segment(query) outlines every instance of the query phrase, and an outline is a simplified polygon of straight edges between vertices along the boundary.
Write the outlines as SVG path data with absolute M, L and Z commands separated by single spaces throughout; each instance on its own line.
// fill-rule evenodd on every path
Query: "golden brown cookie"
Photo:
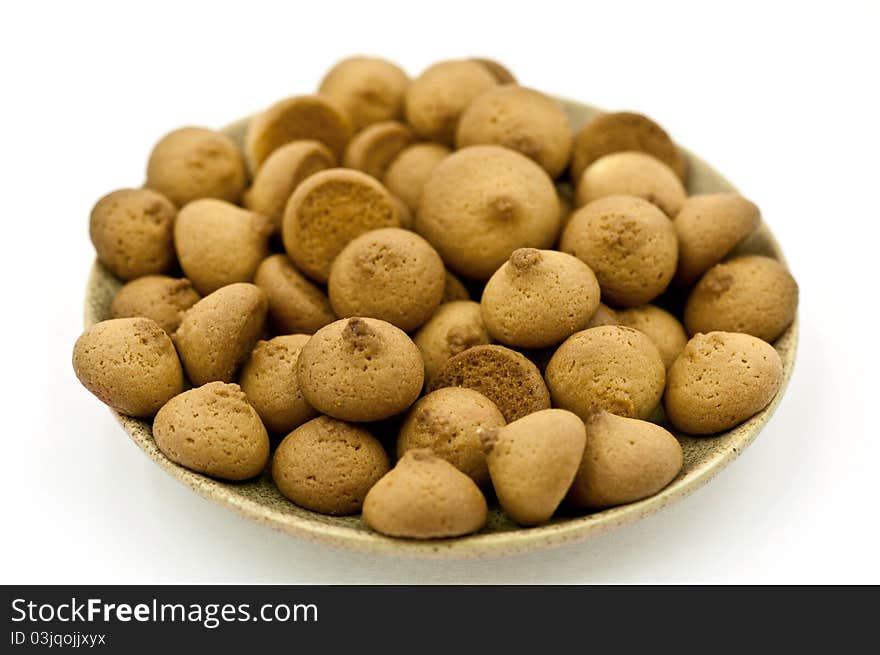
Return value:
M 90 214 L 89 233 L 99 260 L 115 276 L 123 280 L 130 280 L 146 275 L 166 272 L 174 266 L 175 256 L 173 241 L 173 227 L 177 211 L 171 201 L 158 192 L 148 189 L 121 189 L 102 197 L 96 204 Z
M 336 515 L 354 514 L 360 511 L 367 493 L 390 468 L 388 457 L 379 441 L 363 428 L 324 416 L 320 416 L 300 426 L 287 435 L 278 447 L 272 460 L 272 478 L 282 494 L 297 505 L 325 514 Z
M 300 390 L 296 374 L 296 363 L 301 349 L 309 339 L 309 335 L 302 334 L 281 335 L 267 341 L 258 341 L 249 358 L 242 368 L 239 383 L 250 403 L 258 413 L 267 429 L 273 432 L 285 434 L 316 416 L 318 412 L 307 403 Z
M 260 418 L 237 384 L 212 382 L 183 393 L 172 399 L 159 410 L 153 424 L 153 436 L 159 449 L 173 462 L 200 473 L 227 480 L 245 480 L 259 475 L 265 468 L 269 455 L 269 438 Z
M 192 287 L 190 281 L 185 278 L 174 278 L 162 275 L 148 275 L 131 281 L 121 287 L 112 300 L 109 310 L 110 318 L 146 317 L 153 320 L 169 335 L 173 334 L 179 325 L 184 312 L 194 305 L 201 297 Z
M 212 381 L 231 382 L 243 362 L 247 359 L 263 330 L 268 306 L 265 294 L 255 285 L 247 283 L 236 283 L 221 288 L 202 299 L 185 313 L 178 329 L 174 335 L 174 341 L 188 377 L 194 385 L 199 386 Z
M 438 251 L 450 269 L 463 276 L 478 280 L 487 280 L 518 247 L 547 248 L 554 244 L 559 226 L 559 206 L 555 188 L 547 173 L 531 160 L 514 151 L 494 145 L 469 146 L 452 154 L 435 167 L 425 184 L 414 226 Z
M 576 135 L 573 150 L 571 169 L 571 180 L 576 183 L 585 169 L 595 161 L 609 154 L 626 151 L 635 151 L 644 152 L 657 158 L 671 168 L 682 181 L 686 180 L 687 162 L 679 149 L 662 128 L 646 116 L 630 112 L 616 112 L 601 114 L 585 124 Z
M 460 115 L 472 99 L 487 89 L 498 84 L 496 79 L 484 65 L 472 61 L 462 60 L 451 60 L 437 63 L 431 66 L 410 83 L 405 95 L 405 113 L 407 121 L 420 137 L 450 146 L 453 144 Z
M 473 346 L 491 343 L 492 339 L 483 322 L 480 304 L 469 300 L 448 302 L 441 304 L 430 318 L 412 338 L 421 352 L 425 364 L 426 380 L 430 385 L 445 362 L 451 357 Z
M 600 294 L 599 286 L 593 271 L 577 257 L 556 251 L 522 248 L 513 252 L 509 259 L 490 278 L 483 292 L 481 303 L 483 320 L 492 337 L 500 343 L 519 348 L 543 348 L 559 343 L 575 332 L 584 329 L 598 307 Z
M 621 323 L 615 310 L 600 302 L 596 310 L 585 328 L 599 327 L 605 325 L 620 325 Z
M 295 189 L 304 179 L 317 172 L 335 166 L 336 159 L 332 152 L 321 142 L 314 140 L 298 140 L 282 145 L 269 155 L 255 176 L 252 185 L 245 194 L 244 201 L 246 207 L 272 219 L 273 231 L 280 231 L 282 219 L 287 202 Z
M 745 255 L 714 265 L 700 280 L 691 292 L 685 308 L 684 320 L 688 333 L 692 335 L 702 332 L 721 331 L 747 333 L 769 342 L 775 341 L 795 319 L 798 302 L 798 285 L 787 269 L 775 259 L 757 255 Z
M 586 420 L 596 408 L 627 417 L 648 418 L 656 408 L 663 393 L 665 380 L 665 368 L 658 350 L 648 336 L 636 330 L 621 326 L 602 326 L 585 330 L 572 335 L 557 349 L 545 371 L 546 380 L 555 406 L 569 410 Z
M 341 318 L 357 316 L 377 318 L 388 322 L 407 332 L 415 330 L 428 320 L 440 303 L 445 285 L 445 269 L 441 258 L 426 240 L 413 232 L 399 228 L 386 228 L 368 232 L 352 240 L 333 261 L 328 283 L 328 294 L 335 314 Z
M 390 536 L 423 539 L 461 536 L 481 529 L 487 520 L 488 510 L 484 496 L 472 479 L 427 449 L 408 451 L 394 468 L 375 484 L 367 495 L 363 505 L 363 519 L 371 529 Z
M 586 441 L 584 423 L 577 415 L 563 409 L 547 409 L 530 414 L 499 429 L 484 430 L 482 436 L 492 483 L 500 503 L 506 514 L 521 525 L 537 525 L 548 521 L 565 496 L 580 465 Z
M 575 212 L 562 234 L 560 249 L 581 259 L 593 270 L 599 282 L 604 302 L 624 307 L 645 304 L 663 292 L 667 287 L 675 272 L 678 252 L 677 240 L 671 223 L 662 211 L 643 199 L 629 196 L 610 196 L 593 202 Z
M 306 275 L 319 282 L 327 282 L 333 260 L 351 240 L 368 231 L 385 227 L 400 227 L 397 205 L 386 189 L 372 177 L 359 171 L 337 168 L 315 173 L 298 186 L 289 200 L 284 215 L 282 232 L 285 248 L 292 261 Z
M 462 282 L 457 277 L 447 270 L 445 271 L 445 283 L 442 303 L 444 303 L 461 300 L 471 300 L 470 293 Z
M 120 413 L 139 418 L 150 418 L 168 400 L 183 390 L 183 374 L 180 361 L 170 338 L 155 322 L 146 317 L 113 319 L 96 323 L 85 331 L 76 341 L 73 352 L 73 367 L 78 379 L 97 398 Z
M 336 64 L 324 77 L 319 88 L 319 93 L 329 98 L 347 114 L 355 131 L 378 122 L 402 117 L 404 95 L 409 82 L 407 74 L 398 66 L 384 59 L 373 57 L 357 56 L 344 59 Z
M 470 61 L 478 63 L 486 68 L 493 76 L 499 84 L 515 84 L 516 80 L 513 74 L 502 64 L 494 60 L 486 58 L 470 58 Z
M 511 422 L 531 413 L 550 408 L 550 395 L 539 370 L 531 361 L 519 352 L 497 345 L 477 345 L 449 358 L 442 366 L 429 387 L 430 392 L 445 387 L 466 387 L 480 392 L 496 404 L 507 422 Z
M 462 112 L 456 132 L 456 146 L 460 148 L 472 145 L 491 144 L 502 146 L 517 151 L 538 163 L 552 178 L 556 178 L 567 166 L 572 148 L 573 137 L 570 123 L 565 113 L 555 100 L 535 90 L 515 85 L 507 84 L 492 87 L 475 97 Z
M 570 503 L 578 507 L 598 509 L 637 501 L 655 494 L 665 487 L 677 476 L 683 465 L 682 449 L 676 438 L 666 430 L 656 424 L 636 419 L 622 417 L 598 410 L 589 416 L 586 423 L 586 447 L 576 475 L 567 497 Z
M 179 207 L 191 201 L 202 198 L 214 198 L 234 203 L 239 203 L 248 179 L 244 158 L 233 140 L 221 132 L 199 127 L 185 127 L 173 131 L 163 137 L 154 147 L 149 158 L 146 175 L 146 186 L 163 194 Z
M 673 315 L 667 311 L 654 305 L 642 305 L 617 312 L 616 316 L 619 324 L 641 331 L 651 339 L 657 348 L 667 370 L 687 344 L 688 337 L 680 321 Z
M 224 286 L 237 282 L 251 282 L 259 265 L 269 253 L 269 238 L 273 229 L 271 221 L 267 217 L 220 200 L 210 199 L 200 199 L 187 204 L 179 212 L 174 228 L 174 242 L 181 267 L 196 289 L 202 294 L 209 294 Z
M 319 411 L 342 420 L 363 422 L 380 420 L 404 412 L 418 397 L 424 381 L 424 366 L 418 349 L 404 332 L 387 322 L 370 318 L 350 318 L 334 322 L 318 331 L 301 350 L 297 365 L 297 373 L 300 387 L 306 400 Z
M 386 121 L 370 125 L 356 134 L 347 147 L 344 158 L 344 166 L 362 171 L 378 179 L 382 180 L 392 161 L 406 148 L 415 142 L 416 136 L 409 127 L 397 121 Z
M 337 318 L 324 291 L 311 282 L 297 270 L 286 255 L 276 254 L 268 257 L 261 263 L 255 275 L 254 282 L 266 295 L 268 302 L 268 314 L 270 325 L 276 333 L 285 334 L 305 333 L 312 334 Z
M 416 212 L 426 180 L 433 169 L 438 164 L 451 153 L 450 149 L 443 145 L 435 143 L 420 143 L 410 146 L 401 151 L 390 163 L 384 176 L 383 181 L 388 190 L 403 201 L 412 212 Z
M 248 125 L 245 141 L 245 153 L 247 162 L 252 172 L 257 172 L 272 152 L 288 142 L 302 140 L 318 140 L 329 148 L 337 160 L 341 160 L 344 151 L 352 135 L 352 128 L 350 120 L 336 105 L 324 96 L 312 95 L 290 97 L 278 102 L 253 118 Z
M 409 411 L 401 427 L 397 442 L 397 457 L 402 458 L 405 453 L 413 449 L 428 448 L 436 455 L 444 459 L 469 476 L 480 486 L 489 482 L 489 473 L 479 431 L 505 426 L 505 421 L 498 407 L 490 400 L 475 390 L 459 387 L 445 387 L 437 390 L 421 398 Z
M 679 244 L 679 256 L 678 267 L 674 280 L 679 286 L 690 286 L 709 268 L 719 262 L 758 227 L 761 221 L 760 210 L 755 204 L 736 193 L 699 194 L 687 198 L 673 221 Z
M 576 204 L 581 207 L 599 198 L 624 195 L 640 197 L 657 206 L 670 218 L 674 218 L 681 208 L 687 196 L 685 189 L 672 170 L 662 162 L 652 156 L 637 152 L 621 152 L 605 156 L 591 164 L 583 173 L 577 184 L 576 195 Z
M 711 332 L 694 336 L 669 371 L 664 401 L 667 417 L 675 429 L 694 435 L 713 434 L 736 426 L 765 408 L 775 397 L 783 383 L 783 369 L 780 357 L 772 346 L 758 338 L 747 334 L 727 332 Z

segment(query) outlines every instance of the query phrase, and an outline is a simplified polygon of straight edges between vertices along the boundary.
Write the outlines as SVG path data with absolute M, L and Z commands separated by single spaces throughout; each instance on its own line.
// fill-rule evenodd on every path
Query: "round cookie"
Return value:
M 398 212 L 398 217 L 401 229 L 412 230 L 414 218 L 410 209 L 401 199 L 394 195 L 390 194 Z
M 665 367 L 668 369 L 687 344 L 688 337 L 680 321 L 673 315 L 667 311 L 654 305 L 645 305 L 618 311 L 616 315 L 619 324 L 641 331 L 651 339 L 659 351 Z
M 281 493 L 295 504 L 324 514 L 337 515 L 353 514 L 360 511 L 367 493 L 389 470 L 389 460 L 380 442 L 365 429 L 325 416 L 320 416 L 300 426 L 287 435 L 278 447 L 272 460 L 272 478 Z
M 173 241 L 173 227 L 177 211 L 171 201 L 158 192 L 148 189 L 122 189 L 110 193 L 101 198 L 90 212 L 89 234 L 99 260 L 115 276 L 123 280 L 130 280 L 146 275 L 166 272 L 174 266 L 175 256 Z
M 355 135 L 347 147 L 344 158 L 344 166 L 362 171 L 378 179 L 382 180 L 392 161 L 406 148 L 417 139 L 410 128 L 397 121 L 385 121 L 370 125 Z
M 341 318 L 360 316 L 382 319 L 408 332 L 416 329 L 429 319 L 441 301 L 445 285 L 445 270 L 441 258 L 425 239 L 410 231 L 398 228 L 386 228 L 368 232 L 352 240 L 334 260 L 328 282 L 328 294 L 335 314 Z
M 430 385 L 445 362 L 451 357 L 473 346 L 491 343 L 491 337 L 483 322 L 480 304 L 469 300 L 447 302 L 440 305 L 431 317 L 414 336 L 413 340 L 421 352 L 425 367 L 426 380 Z
M 292 97 L 279 101 L 252 119 L 249 123 L 245 139 L 245 154 L 250 170 L 256 173 L 272 152 L 288 142 L 302 140 L 318 140 L 330 149 L 336 159 L 340 160 L 352 135 L 352 128 L 350 120 L 337 106 L 325 97 L 314 95 Z
M 282 230 L 284 245 L 288 255 L 301 271 L 318 282 L 327 283 L 332 262 L 351 240 L 368 231 L 385 227 L 400 227 L 397 205 L 386 189 L 372 177 L 359 171 L 337 168 L 315 173 L 298 186 L 288 202 L 284 216 Z
M 452 60 L 437 63 L 429 67 L 418 77 L 411 82 L 405 94 L 405 113 L 407 121 L 420 137 L 450 146 L 453 144 L 459 117 L 472 99 L 487 89 L 497 85 L 496 79 L 484 65 L 473 61 L 461 60 Z
M 617 416 L 606 412 L 598 411 L 591 414 L 586 421 L 587 440 L 580 465 L 567 497 L 568 502 L 577 507 L 598 509 L 637 501 L 655 494 L 664 488 L 677 476 L 683 465 L 683 453 L 678 440 L 670 433 L 658 425 L 645 421 Z
M 154 147 L 148 161 L 146 175 L 146 186 L 163 194 L 179 207 L 199 198 L 215 198 L 237 204 L 241 198 L 248 178 L 242 154 L 233 140 L 221 132 L 199 127 L 185 127 L 166 134 Z
M 572 156 L 571 171 L 571 180 L 576 183 L 585 169 L 596 160 L 613 153 L 627 151 L 638 151 L 651 155 L 663 162 L 672 169 L 681 180 L 686 180 L 687 163 L 681 152 L 663 128 L 646 116 L 630 112 L 614 112 L 601 114 L 584 124 L 575 137 Z
M 487 520 L 488 510 L 484 496 L 472 479 L 426 448 L 408 451 L 397 465 L 371 488 L 363 504 L 363 519 L 371 529 L 390 536 L 423 539 L 461 536 L 481 529 Z
M 441 302 L 444 303 L 461 300 L 470 300 L 471 298 L 469 291 L 461 281 L 446 269 L 445 276 L 445 281 L 443 297 Z
M 530 414 L 501 428 L 484 430 L 482 435 L 486 458 L 493 486 L 503 509 L 513 520 L 522 525 L 537 525 L 548 521 L 565 496 L 580 465 L 586 439 L 584 423 L 577 415 L 563 409 L 547 409 Z
M 394 64 L 381 58 L 358 56 L 344 59 L 331 68 L 320 83 L 319 93 L 329 98 L 347 114 L 355 131 L 377 122 L 401 118 L 403 111 L 403 98 L 410 79 L 403 70 Z
M 524 348 L 544 348 L 560 342 L 586 326 L 598 307 L 600 294 L 599 285 L 591 269 L 576 257 L 556 251 L 522 248 L 513 252 L 509 260 L 496 271 L 486 284 L 481 301 L 483 321 L 494 339 L 509 346 Z
M 312 334 L 337 318 L 324 291 L 311 282 L 296 269 L 285 254 L 275 254 L 263 260 L 256 272 L 254 282 L 265 294 L 268 301 L 268 316 L 270 325 L 275 332 L 281 334 L 294 334 L 299 333 Z
M 173 334 L 179 325 L 185 311 L 194 305 L 202 297 L 192 287 L 190 281 L 185 278 L 174 278 L 162 275 L 149 275 L 130 281 L 118 290 L 110 305 L 109 312 L 110 318 L 144 317 L 154 320 L 168 335 Z
M 212 382 L 176 396 L 159 410 L 153 424 L 153 436 L 160 451 L 173 462 L 200 473 L 223 479 L 237 481 L 252 478 L 263 472 L 269 458 L 269 437 L 257 413 L 251 406 L 238 385 L 219 382 Z
M 194 385 L 199 386 L 212 381 L 231 382 L 243 362 L 247 359 L 263 330 L 267 311 L 267 301 L 264 293 L 256 285 L 245 283 L 236 283 L 221 288 L 202 299 L 186 312 L 173 338 L 188 377 Z
M 249 401 L 259 415 L 267 429 L 276 433 L 286 433 L 318 415 L 317 411 L 308 404 L 300 391 L 296 373 L 296 363 L 301 349 L 309 339 L 310 335 L 298 334 L 277 336 L 269 341 L 258 341 L 241 371 L 239 383 Z
M 629 196 L 610 196 L 593 202 L 575 212 L 562 234 L 560 249 L 581 259 L 593 270 L 599 282 L 604 302 L 624 307 L 642 305 L 659 295 L 666 289 L 675 272 L 678 252 L 677 240 L 671 222 L 658 208 L 643 199 Z
M 442 366 L 429 387 L 429 392 L 445 387 L 466 387 L 480 392 L 496 404 L 507 422 L 511 422 L 524 416 L 550 407 L 550 395 L 539 370 L 530 360 L 520 353 L 505 347 L 496 345 L 479 345 L 467 349 L 448 359 Z
M 492 59 L 475 57 L 469 60 L 478 63 L 486 68 L 493 76 L 499 84 L 516 84 L 516 80 L 513 74 L 502 64 Z
M 494 145 L 481 145 L 464 148 L 446 158 L 434 168 L 425 184 L 415 222 L 415 230 L 426 238 L 438 251 L 450 269 L 462 276 L 478 280 L 487 280 L 518 247 L 548 248 L 555 242 L 559 226 L 559 206 L 555 188 L 547 173 L 531 160 L 517 152 Z
M 255 175 L 252 185 L 244 195 L 244 205 L 253 211 L 263 214 L 272 220 L 273 231 L 280 231 L 282 219 L 287 202 L 295 188 L 305 179 L 316 172 L 336 166 L 336 159 L 332 152 L 321 142 L 313 140 L 299 140 L 282 145 L 270 154 Z
M 515 85 L 507 84 L 490 88 L 474 98 L 467 106 L 461 115 L 456 132 L 456 146 L 460 148 L 472 145 L 493 144 L 506 147 L 519 152 L 538 163 L 552 178 L 556 178 L 567 166 L 572 146 L 573 138 L 570 122 L 562 109 L 556 101 L 535 90 Z
M 699 435 L 713 434 L 736 426 L 762 410 L 773 400 L 783 383 L 783 369 L 781 360 L 775 349 L 763 340 L 747 334 L 726 332 L 712 332 L 694 336 L 669 370 L 664 402 L 667 417 L 674 428 L 688 434 Z
M 755 204 L 736 193 L 699 194 L 687 198 L 673 221 L 679 244 L 679 255 L 678 266 L 674 280 L 678 286 L 690 286 L 709 268 L 719 262 L 758 227 L 761 221 L 760 210 Z
M 505 420 L 497 406 L 490 400 L 475 390 L 459 387 L 445 387 L 437 390 L 421 398 L 410 410 L 401 426 L 397 442 L 397 457 L 402 458 L 406 452 L 414 449 L 427 448 L 473 479 L 479 486 L 489 482 L 489 474 L 479 432 L 504 426 Z
M 585 328 L 599 327 L 605 325 L 620 325 L 621 323 L 615 310 L 600 302 L 596 310 Z
M 416 212 L 426 180 L 436 165 L 450 154 L 451 150 L 444 145 L 429 142 L 412 145 L 401 151 L 390 163 L 383 179 L 384 184 L 390 192 L 403 201 L 412 212 Z
M 645 419 L 652 415 L 662 396 L 665 382 L 665 369 L 659 351 L 647 335 L 634 329 L 621 326 L 601 326 L 578 332 L 567 339 L 555 352 L 545 371 L 546 382 L 552 396 L 554 406 L 569 410 L 586 420 L 594 410 L 601 409 L 621 416 Z
M 769 342 L 774 342 L 794 320 L 798 303 L 798 286 L 788 270 L 777 260 L 759 255 L 745 255 L 714 265 L 700 280 L 691 292 L 684 311 L 684 323 L 690 335 L 715 331 L 738 332 L 747 333 Z
M 174 226 L 174 242 L 181 267 L 196 289 L 202 294 L 209 294 L 226 285 L 238 282 L 251 282 L 259 265 L 268 254 L 272 224 L 265 216 L 241 208 L 221 200 L 201 199 L 185 205 L 180 211 Z
M 100 400 L 122 414 L 139 418 L 150 418 L 165 403 L 183 390 L 183 374 L 180 361 L 170 338 L 153 320 L 138 317 L 106 320 L 92 325 L 78 338 L 74 346 L 72 362 L 77 377 L 86 388 Z
M 297 364 L 297 374 L 300 388 L 307 401 L 320 412 L 347 421 L 376 421 L 401 413 L 418 398 L 424 381 L 424 366 L 418 349 L 404 332 L 387 322 L 370 318 L 350 318 L 334 322 L 318 331 L 301 350 Z
M 687 196 L 686 192 L 681 182 L 670 168 L 654 157 L 638 152 L 621 152 L 605 156 L 591 164 L 583 173 L 577 184 L 576 193 L 576 205 L 582 206 L 600 198 L 623 195 L 640 197 L 657 206 L 669 217 L 673 219 L 680 210 Z

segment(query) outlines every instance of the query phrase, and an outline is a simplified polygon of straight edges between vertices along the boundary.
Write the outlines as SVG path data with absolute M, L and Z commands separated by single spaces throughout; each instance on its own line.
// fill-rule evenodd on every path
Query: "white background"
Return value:
M 878 428 L 867 417 L 878 409 L 877 238 L 880 156 L 878 88 L 880 11 L 876 2 L 793 3 L 559 2 L 392 2 L 182 3 L 4 3 L 0 23 L 2 142 L 4 308 L 3 315 L 2 532 L 0 543 L 0 582 L 526 582 L 880 582 L 878 523 Z M 385 55 L 415 74 L 436 59 L 483 54 L 506 62 L 524 84 L 610 108 L 640 110 L 659 120 L 673 136 L 712 163 L 759 205 L 784 248 L 801 290 L 801 340 L 794 379 L 778 412 L 753 446 L 707 487 L 662 513 L 592 541 L 516 558 L 470 562 L 420 562 L 334 551 L 268 531 L 198 497 L 157 468 L 130 442 L 103 406 L 76 383 L 70 364 L 71 346 L 81 330 L 81 304 L 92 254 L 87 235 L 87 215 L 96 198 L 117 187 L 140 185 L 150 146 L 167 130 L 190 123 L 218 127 L 292 93 L 313 91 L 326 68 L 343 55 L 362 52 Z

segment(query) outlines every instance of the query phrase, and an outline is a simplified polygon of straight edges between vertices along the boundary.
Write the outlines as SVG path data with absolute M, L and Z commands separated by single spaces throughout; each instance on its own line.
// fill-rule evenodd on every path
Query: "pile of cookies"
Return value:
M 676 433 L 710 437 L 748 420 L 771 402 L 783 382 L 782 362 L 772 344 L 795 319 L 798 287 L 782 262 L 764 256 L 735 254 L 761 222 L 758 206 L 736 194 L 688 195 L 688 161 L 663 129 L 648 117 L 630 112 L 603 113 L 575 130 L 555 99 L 522 85 L 500 64 L 482 58 L 439 62 L 412 79 L 396 65 L 378 58 L 353 57 L 328 71 L 315 94 L 288 97 L 252 117 L 241 144 L 223 132 L 192 126 L 164 135 L 149 156 L 144 187 L 116 190 L 96 202 L 89 230 L 100 263 L 124 283 L 111 303 L 109 319 L 89 327 L 74 346 L 73 366 L 84 386 L 115 411 L 150 421 L 158 449 L 179 465 L 222 480 L 242 481 L 269 473 L 280 493 L 302 508 L 333 515 L 358 514 L 378 533 L 409 538 L 453 537 L 481 530 L 487 520 L 487 497 L 522 526 L 544 524 L 564 506 L 569 514 L 634 502 L 657 493 L 678 476 L 684 460 Z

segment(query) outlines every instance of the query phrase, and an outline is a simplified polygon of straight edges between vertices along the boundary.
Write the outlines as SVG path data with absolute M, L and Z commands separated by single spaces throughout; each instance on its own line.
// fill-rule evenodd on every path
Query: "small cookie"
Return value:
M 179 212 L 174 228 L 174 241 L 181 267 L 196 289 L 202 294 L 209 294 L 226 285 L 238 282 L 251 282 L 259 265 L 269 253 L 269 238 L 272 231 L 271 221 L 264 216 L 241 208 L 221 200 L 201 199 L 185 205 Z
M 285 334 L 305 333 L 312 334 L 337 318 L 332 309 L 326 294 L 298 271 L 284 253 L 270 256 L 263 260 L 256 272 L 254 282 L 266 295 L 268 302 L 268 315 L 271 326 L 276 333 Z
M 445 283 L 443 297 L 441 302 L 444 303 L 455 301 L 471 299 L 470 293 L 463 283 L 457 277 L 447 270 L 445 271 Z
M 356 134 L 347 147 L 344 158 L 344 166 L 362 171 L 378 179 L 382 180 L 392 161 L 406 148 L 415 142 L 416 138 L 414 133 L 405 125 L 397 121 L 385 121 L 370 125 Z
M 349 116 L 355 132 L 371 124 L 402 117 L 404 95 L 409 82 L 407 74 L 398 66 L 384 59 L 373 57 L 358 56 L 344 59 L 331 68 L 320 83 L 319 93 L 329 98 Z
M 494 60 L 486 58 L 470 58 L 470 61 L 478 63 L 486 68 L 493 76 L 499 84 L 516 84 L 516 80 L 513 74 L 502 64 Z
M 484 496 L 472 479 L 426 448 L 408 451 L 397 465 L 371 488 L 363 504 L 363 519 L 371 529 L 390 536 L 423 539 L 461 536 L 481 529 L 487 520 L 488 510 Z
M 426 381 L 430 385 L 446 361 L 451 357 L 473 346 L 491 343 L 492 339 L 483 321 L 480 304 L 466 299 L 466 301 L 453 301 L 441 304 L 430 318 L 412 338 L 420 351 L 425 365 Z
M 621 323 L 615 310 L 600 302 L 596 310 L 587 325 L 585 329 L 595 327 L 606 325 L 620 325 Z
M 199 198 L 214 198 L 234 203 L 239 202 L 247 182 L 247 173 L 243 156 L 233 140 L 221 132 L 199 127 L 186 127 L 172 131 L 163 137 L 154 147 L 149 158 L 146 175 L 146 186 L 163 194 L 179 207 Z
M 296 374 L 296 363 L 301 349 L 309 339 L 309 335 L 302 334 L 281 335 L 267 341 L 258 341 L 249 358 L 242 368 L 239 383 L 250 403 L 258 413 L 267 429 L 273 432 L 285 434 L 316 416 L 318 412 L 307 403 L 300 390 Z
M 153 320 L 139 317 L 113 319 L 96 323 L 85 331 L 76 341 L 73 352 L 73 367 L 77 377 L 84 386 L 100 400 L 122 414 L 140 418 L 150 418 L 165 403 L 183 390 L 183 374 L 180 361 L 170 338 Z
M 335 168 L 316 173 L 299 185 L 288 202 L 283 219 L 282 230 L 284 245 L 288 255 L 301 271 L 316 281 L 326 284 L 333 261 L 349 242 L 363 233 L 379 228 L 400 226 L 398 211 L 393 199 L 386 189 L 372 177 L 364 173 L 348 169 Z
M 483 321 L 494 339 L 506 345 L 522 348 L 543 348 L 559 343 L 575 332 L 584 329 L 598 307 L 600 294 L 599 285 L 592 270 L 577 257 L 556 251 L 522 248 L 513 252 L 509 260 L 496 271 L 486 284 L 481 301 Z
M 747 333 L 769 342 L 775 341 L 795 319 L 798 302 L 798 285 L 787 269 L 775 259 L 757 255 L 745 255 L 716 265 L 706 272 L 691 292 L 684 311 L 684 323 L 690 335 L 715 331 L 740 332 Z
M 654 157 L 638 152 L 622 152 L 605 156 L 591 164 L 583 173 L 577 184 L 576 193 L 576 205 L 582 206 L 600 198 L 623 195 L 640 197 L 657 206 L 670 218 L 675 217 L 680 210 L 687 196 L 686 192 L 681 182 L 670 168 Z
M 479 345 L 467 349 L 450 358 L 443 364 L 429 388 L 432 391 L 445 387 L 466 387 L 480 392 L 496 404 L 507 422 L 511 422 L 531 413 L 550 408 L 550 394 L 538 369 L 530 360 L 520 353 L 505 347 L 496 345 Z
M 379 441 L 363 428 L 324 416 L 320 416 L 302 425 L 287 435 L 278 447 L 272 461 L 272 478 L 281 493 L 295 504 L 320 513 L 332 515 L 347 515 L 359 512 L 368 492 L 390 469 L 388 457 Z
M 684 348 L 688 340 L 687 335 L 680 321 L 673 315 L 667 311 L 654 305 L 642 305 L 617 312 L 616 317 L 619 324 L 641 331 L 651 339 L 659 351 L 665 367 L 669 368 Z
M 192 288 L 190 281 L 185 278 L 177 278 L 161 275 L 149 275 L 130 281 L 118 290 L 112 301 L 109 310 L 110 318 L 144 317 L 154 320 L 169 336 L 177 329 L 184 313 L 202 297 Z
M 445 269 L 441 258 L 426 240 L 411 231 L 398 228 L 386 228 L 368 232 L 352 240 L 333 261 L 328 283 L 328 295 L 335 314 L 341 318 L 360 316 L 382 319 L 407 332 L 415 330 L 431 317 L 442 298 L 445 285 Z
M 665 382 L 665 368 L 658 350 L 648 336 L 634 329 L 621 326 L 602 326 L 575 333 L 561 345 L 551 359 L 545 372 L 546 380 L 555 406 L 569 410 L 586 420 L 595 409 L 602 409 L 618 415 L 645 419 L 652 415 L 662 396 Z
M 200 473 L 227 480 L 246 480 L 262 473 L 269 458 L 269 438 L 257 412 L 251 406 L 237 384 L 212 382 L 176 396 L 159 410 L 153 424 L 153 436 L 160 451 L 173 462 Z
M 758 338 L 747 334 L 726 332 L 712 332 L 697 335 L 690 340 L 682 353 L 669 370 L 664 400 L 667 417 L 674 428 L 688 434 L 707 435 L 730 429 L 748 419 L 766 407 L 778 393 L 783 381 L 783 367 L 779 355 L 772 346 Z
M 340 160 L 352 135 L 352 127 L 349 118 L 332 102 L 325 97 L 314 95 L 292 97 L 279 101 L 252 119 L 248 125 L 245 141 L 245 153 L 248 165 L 252 172 L 257 172 L 263 163 L 275 150 L 288 142 L 307 139 L 320 141 L 329 148 L 336 158 Z
M 452 152 L 449 148 L 437 143 L 419 143 L 410 146 L 401 151 L 390 163 L 383 179 L 384 184 L 390 192 L 403 201 L 409 208 L 411 212 L 416 212 L 426 180 L 434 168 Z
M 409 411 L 401 427 L 397 442 L 397 457 L 402 458 L 405 453 L 413 449 L 428 448 L 436 455 L 444 459 L 469 476 L 480 486 L 489 482 L 489 473 L 479 431 L 503 427 L 505 421 L 498 407 L 490 400 L 475 390 L 459 387 L 445 387 L 437 390 L 421 398 Z
M 581 259 L 592 269 L 598 280 L 604 302 L 625 307 L 645 304 L 659 295 L 666 289 L 676 270 L 678 247 L 675 232 L 669 219 L 655 206 L 643 199 L 629 196 L 612 196 L 596 200 L 575 212 L 562 234 L 560 249 Z
M 158 192 L 148 189 L 122 189 L 110 193 L 99 200 L 91 211 L 89 225 L 89 234 L 99 260 L 115 276 L 123 280 L 131 280 L 145 275 L 163 273 L 172 268 L 176 261 L 173 240 L 173 228 L 177 210 L 170 200 Z
M 245 207 L 271 218 L 274 233 L 280 231 L 282 219 L 287 202 L 295 189 L 303 180 L 315 173 L 336 166 L 336 159 L 332 152 L 321 142 L 314 140 L 299 140 L 282 145 L 270 154 L 256 174 L 252 185 L 244 195 Z
M 265 295 L 256 285 L 245 283 L 236 283 L 221 288 L 202 299 L 186 312 L 173 338 L 188 377 L 194 385 L 199 386 L 212 381 L 231 382 L 243 362 L 247 359 L 263 330 L 268 306 Z
M 419 395 L 424 381 L 424 366 L 418 349 L 404 332 L 387 322 L 370 318 L 350 318 L 334 322 L 318 331 L 301 350 L 297 364 L 297 372 L 300 388 L 307 401 L 320 412 L 343 420 L 360 422 L 381 420 L 400 413 L 409 407 Z

